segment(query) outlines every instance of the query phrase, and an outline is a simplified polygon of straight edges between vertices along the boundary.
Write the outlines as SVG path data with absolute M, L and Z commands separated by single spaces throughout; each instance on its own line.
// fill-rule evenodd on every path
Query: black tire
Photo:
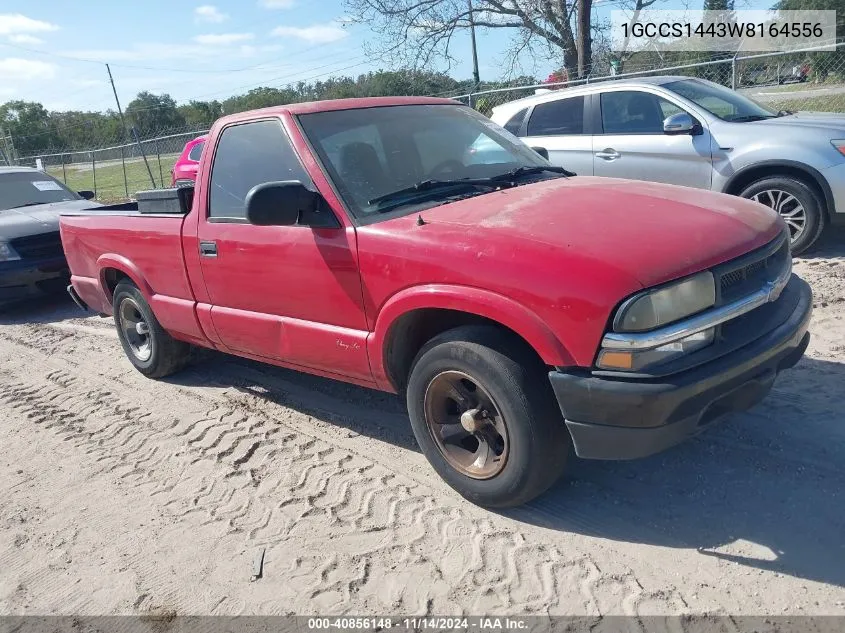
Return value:
M 191 345 L 173 338 L 162 328 L 150 307 L 137 287 L 131 282 L 125 280 L 118 283 L 113 294 L 113 311 L 115 323 L 121 344 L 128 359 L 136 369 L 149 378 L 161 378 L 176 372 L 183 368 L 190 359 Z M 122 316 L 122 309 L 126 311 L 133 309 L 137 311 L 146 325 L 148 345 L 144 348 L 148 355 L 139 353 L 138 340 L 130 341 L 126 329 L 130 321 Z
M 794 227 L 790 225 L 791 245 L 792 254 L 796 255 L 808 249 L 819 237 L 826 226 L 827 216 L 824 210 L 822 202 L 816 194 L 806 183 L 789 176 L 771 176 L 753 182 L 738 195 L 750 199 L 767 191 L 781 191 L 791 195 L 803 206 L 806 218 L 803 229 L 798 235 L 794 234 Z M 771 206 L 766 200 L 772 200 L 767 195 L 761 195 L 759 202 Z
M 461 495 L 480 506 L 502 508 L 520 505 L 540 495 L 557 481 L 565 468 L 571 445 L 571 440 L 549 382 L 546 369 L 526 345 L 508 333 L 492 326 L 464 326 L 447 331 L 428 342 L 419 352 L 412 367 L 407 387 L 407 404 L 414 434 L 424 454 L 440 476 Z M 434 380 L 446 372 L 458 372 L 470 376 L 492 399 L 507 427 L 508 447 L 504 464 L 499 472 L 487 479 L 472 478 L 451 464 L 440 449 L 426 418 L 426 395 Z

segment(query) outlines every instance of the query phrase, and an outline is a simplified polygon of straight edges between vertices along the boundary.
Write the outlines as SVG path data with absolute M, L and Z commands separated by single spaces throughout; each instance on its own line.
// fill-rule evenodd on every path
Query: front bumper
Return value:
M 594 459 L 633 459 L 657 453 L 695 435 L 713 421 L 730 412 L 745 410 L 761 401 L 769 392 L 778 373 L 796 364 L 806 350 L 810 336 L 807 332 L 812 311 L 812 294 L 808 284 L 794 276 L 789 284 L 789 290 L 798 294 L 795 309 L 785 321 L 750 343 L 723 356 L 683 372 L 652 379 L 597 376 L 589 372 L 551 371 L 549 377 L 579 457 Z
M 39 260 L 18 260 L 6 262 L 0 262 L 0 305 L 7 304 L 45 294 L 50 294 L 60 292 L 65 288 L 70 277 L 68 266 L 64 257 Z

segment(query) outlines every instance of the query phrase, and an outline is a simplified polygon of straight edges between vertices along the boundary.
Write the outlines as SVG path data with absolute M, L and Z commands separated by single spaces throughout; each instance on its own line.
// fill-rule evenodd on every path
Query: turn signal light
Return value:
M 598 364 L 603 368 L 610 369 L 615 369 L 630 370 L 633 366 L 633 355 L 631 352 L 623 351 L 608 351 L 606 350 L 601 353 Z

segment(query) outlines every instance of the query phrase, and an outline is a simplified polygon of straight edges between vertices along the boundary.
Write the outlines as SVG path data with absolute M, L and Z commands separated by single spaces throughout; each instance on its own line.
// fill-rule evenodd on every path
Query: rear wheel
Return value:
M 551 389 L 544 367 L 526 346 L 504 331 L 489 326 L 467 326 L 451 330 L 431 340 L 417 355 L 408 383 L 407 400 L 413 431 L 422 450 L 438 474 L 454 489 L 472 502 L 489 507 L 508 507 L 522 504 L 541 494 L 558 479 L 565 467 L 570 448 L 570 439 Z
M 113 313 L 119 339 L 128 358 L 135 368 L 147 377 L 154 378 L 163 377 L 182 369 L 190 358 L 190 345 L 172 338 L 161 326 L 141 293 L 135 285 L 128 281 L 121 281 L 116 286 L 113 297 Z
M 762 179 L 754 182 L 741 192 L 740 196 L 758 202 L 775 210 L 785 221 L 790 233 L 790 244 L 793 254 L 798 254 L 810 247 L 822 233 L 826 222 L 826 217 L 821 203 L 814 191 L 805 183 L 790 177 L 776 176 Z

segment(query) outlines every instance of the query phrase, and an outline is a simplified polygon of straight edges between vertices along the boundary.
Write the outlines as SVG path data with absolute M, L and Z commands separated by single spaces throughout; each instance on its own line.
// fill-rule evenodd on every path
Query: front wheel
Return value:
M 117 284 L 113 297 L 113 313 L 119 339 L 127 357 L 135 368 L 147 377 L 160 378 L 171 374 L 183 368 L 190 358 L 190 345 L 174 339 L 162 328 L 144 297 L 132 282 L 122 281 Z
M 814 191 L 803 182 L 789 177 L 776 176 L 762 179 L 754 182 L 741 192 L 740 196 L 758 202 L 775 210 L 786 222 L 790 235 L 790 246 L 792 253 L 797 255 L 811 246 L 818 238 L 824 229 L 826 218 L 822 205 Z
M 436 337 L 423 347 L 413 365 L 407 388 L 407 402 L 414 434 L 424 454 L 441 477 L 462 496 L 481 506 L 502 508 L 523 504 L 544 492 L 559 478 L 566 464 L 571 441 L 553 394 L 544 367 L 525 345 L 502 330 L 485 326 L 467 326 L 454 329 Z

